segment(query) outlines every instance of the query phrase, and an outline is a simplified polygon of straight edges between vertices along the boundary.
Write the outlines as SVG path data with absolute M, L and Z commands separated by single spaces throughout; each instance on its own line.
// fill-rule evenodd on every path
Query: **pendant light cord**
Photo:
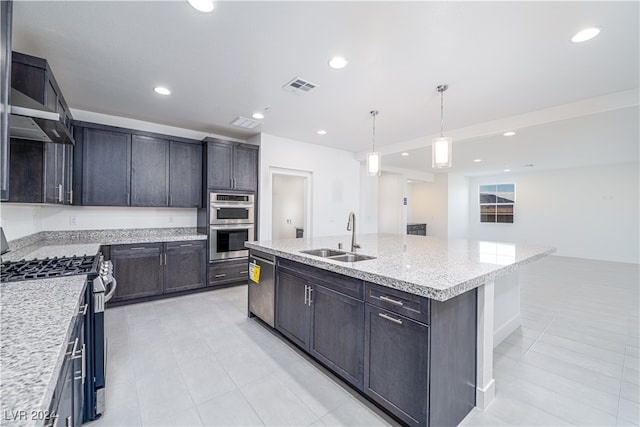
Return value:
M 372 132 L 373 139 L 372 152 L 375 152 L 375 127 L 376 117 L 378 113 L 378 111 L 377 110 L 373 110 L 369 112 L 372 115 L 373 119 L 373 134 Z
M 440 91 L 441 95 L 441 133 L 440 137 L 443 137 L 443 96 L 444 90 L 442 90 Z

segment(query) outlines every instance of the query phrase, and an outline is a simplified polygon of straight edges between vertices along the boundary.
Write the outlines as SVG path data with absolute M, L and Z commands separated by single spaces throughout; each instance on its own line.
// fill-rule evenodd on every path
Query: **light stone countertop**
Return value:
M 74 324 L 79 311 L 79 304 L 85 288 L 86 276 L 80 275 L 56 278 L 4 283 L 0 283 L 0 382 L 1 410 L 0 426 L 32 426 L 43 425 L 43 420 L 33 419 L 38 412 L 48 410 L 63 362 Z M 22 416 L 18 416 L 19 411 L 25 411 Z M 12 420 L 12 414 L 18 418 Z
M 47 411 L 50 403 L 63 362 L 67 346 L 79 307 L 79 302 L 85 287 L 86 275 L 4 283 L 0 283 L 0 394 L 1 398 L 0 425 L 34 426 L 43 424 L 42 420 L 31 420 L 31 411 Z M 14 261 L 78 255 L 96 255 L 102 245 L 195 240 L 207 240 L 207 235 L 197 233 L 195 228 L 158 229 L 93 230 L 42 232 L 9 242 L 10 252 L 2 256 L 2 261 Z M 19 411 L 26 411 L 26 418 L 8 419 Z
M 95 230 L 51 231 L 46 231 L 9 242 L 10 251 L 2 256 L 2 261 L 16 261 L 24 259 L 29 259 L 78 255 L 96 255 L 101 245 L 109 245 L 139 243 L 147 243 L 198 240 L 206 240 L 208 235 L 197 233 L 196 228 L 154 228 L 152 229 L 129 229 Z
M 452 240 L 429 236 L 385 234 L 365 234 L 355 236 L 361 247 L 356 253 L 376 257 L 375 259 L 353 262 L 342 262 L 301 253 L 302 250 L 326 248 L 338 250 L 338 243 L 342 243 L 345 252 L 350 250 L 351 235 L 345 235 L 329 237 L 250 242 L 244 244 L 249 248 L 259 250 L 276 256 L 407 292 L 441 301 L 447 300 L 506 274 L 516 271 L 519 267 L 555 252 L 555 248 L 520 244 L 456 239 Z

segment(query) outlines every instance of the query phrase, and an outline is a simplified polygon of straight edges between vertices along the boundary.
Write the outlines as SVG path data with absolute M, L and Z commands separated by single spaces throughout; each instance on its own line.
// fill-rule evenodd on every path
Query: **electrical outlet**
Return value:
M 69 224 L 72 225 L 77 225 L 77 216 L 73 216 L 73 215 L 69 217 Z

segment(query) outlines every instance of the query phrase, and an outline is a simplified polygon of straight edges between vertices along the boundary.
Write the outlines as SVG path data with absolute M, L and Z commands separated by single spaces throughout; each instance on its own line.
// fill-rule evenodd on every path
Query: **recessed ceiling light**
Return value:
M 345 58 L 341 57 L 333 57 L 329 62 L 329 66 L 334 69 L 341 69 L 345 67 L 348 63 L 348 62 Z
M 586 41 L 591 39 L 595 37 L 600 33 L 600 29 L 598 28 L 593 27 L 591 28 L 587 28 L 582 30 L 577 33 L 571 38 L 571 42 L 576 43 L 578 43 Z
M 403 156 L 407 156 L 410 154 L 408 152 L 404 152 L 400 154 Z
M 265 117 L 264 114 L 263 114 L 259 112 L 256 112 L 252 114 L 252 117 L 255 119 L 263 119 Z
M 154 88 L 154 90 L 155 92 L 161 95 L 170 95 L 171 93 L 171 92 L 168 88 L 159 86 L 158 86 Z
M 516 134 L 514 131 L 509 131 L 507 132 L 506 132 L 502 135 L 507 137 L 509 136 L 512 136 Z
M 481 160 L 483 159 L 481 159 L 477 158 L 479 159 L 475 159 L 472 161 L 478 163 L 483 161 Z
M 503 170 L 505 171 L 503 172 L 509 172 L 512 170 L 508 168 Z
M 188 3 L 194 8 L 199 11 L 207 13 L 213 11 L 214 9 L 214 5 L 213 0 L 188 0 Z
M 318 130 L 317 133 L 319 135 L 323 135 L 327 134 L 327 131 L 323 130 Z

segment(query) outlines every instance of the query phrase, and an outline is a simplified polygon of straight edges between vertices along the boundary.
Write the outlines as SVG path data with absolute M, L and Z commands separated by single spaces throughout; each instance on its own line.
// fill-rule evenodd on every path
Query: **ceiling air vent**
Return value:
M 297 77 L 292 80 L 284 85 L 283 88 L 284 89 L 291 92 L 301 94 L 305 94 L 317 87 L 317 85 Z
M 241 117 L 239 116 L 231 122 L 229 123 L 232 125 L 248 129 L 252 129 L 260 125 L 261 123 L 257 121 L 247 118 Z

